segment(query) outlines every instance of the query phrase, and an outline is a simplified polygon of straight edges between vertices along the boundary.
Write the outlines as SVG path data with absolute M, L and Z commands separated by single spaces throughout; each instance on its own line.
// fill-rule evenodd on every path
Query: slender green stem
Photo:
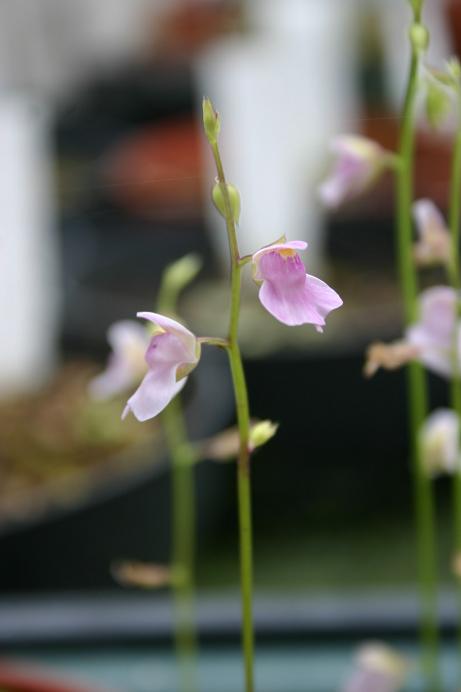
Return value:
M 451 240 L 451 247 L 449 271 L 451 284 L 458 294 L 458 300 L 455 305 L 455 309 L 452 352 L 453 364 L 453 374 L 451 382 L 451 404 L 453 409 L 457 414 L 461 425 L 461 376 L 458 352 L 458 328 L 461 303 L 459 293 L 461 286 L 459 241 L 460 243 L 460 222 L 461 204 L 460 200 L 461 188 L 461 89 L 458 85 L 457 93 L 458 125 L 454 145 L 452 161 L 449 212 L 449 221 Z M 461 470 L 457 469 L 453 479 L 454 540 L 455 554 L 461 553 Z M 461 583 L 458 583 L 458 594 L 460 622 L 458 626 L 459 645 L 461 649 Z
M 175 397 L 161 415 L 172 464 L 172 542 L 173 588 L 176 626 L 175 631 L 175 644 L 180 673 L 180 692 L 198 692 L 196 667 L 197 653 L 197 642 L 195 620 L 195 588 L 194 584 L 195 562 L 195 531 L 196 527 L 195 514 L 194 471 L 195 453 L 188 440 L 180 397 Z
M 419 430 L 427 415 L 428 407 L 427 380 L 422 366 L 418 363 L 411 363 L 407 370 L 407 388 L 411 442 L 411 448 L 419 572 L 419 584 L 422 614 L 421 625 L 421 639 L 423 651 L 423 666 L 428 691 L 435 692 L 440 689 L 438 662 L 436 546 L 433 491 L 430 479 L 424 473 L 420 459 Z M 399 272 L 403 298 L 405 325 L 411 325 L 418 318 L 417 289 L 417 278 L 412 256 L 412 237 L 411 208 L 413 196 L 414 121 L 415 98 L 417 89 L 419 58 L 418 51 L 413 48 L 401 124 L 399 151 L 401 163 L 396 171 L 397 181 L 397 243 Z
M 231 260 L 231 302 L 228 341 L 228 352 L 233 382 L 240 439 L 239 453 L 237 464 L 237 476 L 239 519 L 240 554 L 242 612 L 242 631 L 245 679 L 245 692 L 254 692 L 254 641 L 252 599 L 253 582 L 251 488 L 249 442 L 250 420 L 247 388 L 238 340 L 241 281 L 241 265 L 235 223 L 218 145 L 214 142 L 212 149 L 224 201 L 226 222 Z
M 460 264 L 460 253 L 459 249 L 460 237 L 461 189 L 461 86 L 458 90 L 457 107 L 460 112 L 458 115 L 458 125 L 454 144 L 451 171 L 450 194 L 449 217 L 449 223 L 451 238 L 450 268 L 450 277 L 452 285 L 458 291 L 461 287 Z

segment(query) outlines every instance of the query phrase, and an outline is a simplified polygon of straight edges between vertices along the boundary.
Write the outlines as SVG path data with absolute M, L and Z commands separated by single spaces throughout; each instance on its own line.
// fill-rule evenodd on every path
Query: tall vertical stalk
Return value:
M 458 342 L 459 322 L 461 303 L 459 294 L 461 287 L 460 262 L 460 255 L 459 244 L 460 240 L 461 186 L 461 88 L 458 82 L 456 90 L 457 96 L 458 122 L 453 151 L 451 171 L 449 215 L 449 223 L 451 239 L 451 248 L 449 270 L 450 280 L 453 288 L 457 291 L 458 299 L 455 304 L 454 328 L 453 333 L 453 373 L 451 383 L 451 404 L 453 409 L 457 414 L 461 426 L 461 376 L 458 352 L 459 348 Z M 461 553 L 461 469 L 457 469 L 453 479 L 454 542 L 456 556 Z M 461 582 L 458 586 L 459 614 L 461 623 Z M 461 629 L 458 625 L 459 644 L 461 649 Z
M 227 351 L 229 358 L 235 396 L 240 442 L 237 463 L 237 478 L 239 519 L 242 626 L 245 684 L 246 692 L 254 692 L 254 642 L 252 600 L 253 579 L 252 550 L 251 486 L 249 444 L 250 424 L 248 394 L 238 339 L 241 281 L 241 265 L 233 211 L 217 142 L 210 141 L 216 167 L 218 182 L 220 186 L 223 199 L 231 262 L 231 301 Z
M 197 460 L 195 450 L 189 439 L 181 397 L 177 395 L 161 413 L 161 418 L 171 462 L 171 518 L 172 534 L 171 539 L 172 585 L 175 619 L 174 635 L 176 658 L 179 670 L 179 692 L 198 692 L 197 673 L 197 642 L 195 598 L 196 501 L 195 494 L 194 467 Z M 163 274 L 157 301 L 159 313 L 176 315 L 180 292 L 199 270 L 200 262 L 190 254 L 169 267 Z M 177 272 L 181 264 L 181 276 L 171 274 L 172 270 Z
M 196 528 L 195 513 L 194 472 L 195 454 L 188 440 L 180 397 L 175 397 L 161 415 L 171 459 L 172 477 L 172 547 L 173 593 L 175 613 L 175 646 L 180 675 L 180 692 L 197 692 L 198 688 L 196 677 L 197 651 L 197 644 L 195 618 L 195 591 L 194 584 L 195 562 L 195 532 Z
M 419 583 L 421 606 L 421 640 L 423 652 L 423 668 L 428 690 L 435 692 L 440 689 L 438 656 L 436 542 L 432 483 L 422 469 L 419 432 L 428 412 L 427 380 L 422 366 L 414 361 L 407 367 L 407 389 L 415 511 L 419 573 Z M 415 103 L 420 55 L 420 49 L 412 42 L 412 53 L 401 123 L 399 146 L 400 164 L 397 169 L 397 247 L 399 272 L 403 299 L 405 326 L 409 325 L 416 321 L 418 315 L 417 292 L 417 277 L 412 254 L 412 229 L 411 218 L 413 194 L 414 122 Z M 415 11 L 413 28 L 422 28 L 420 23 L 420 3 Z

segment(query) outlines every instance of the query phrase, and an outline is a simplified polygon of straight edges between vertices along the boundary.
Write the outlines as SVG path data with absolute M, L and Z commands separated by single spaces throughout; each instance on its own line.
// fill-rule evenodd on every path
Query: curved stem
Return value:
M 423 666 L 428 688 L 433 692 L 440 689 L 438 665 L 438 658 L 436 544 L 434 514 L 434 502 L 431 481 L 425 474 L 422 467 L 419 443 L 419 430 L 427 415 L 428 407 L 427 380 L 422 366 L 416 362 L 410 364 L 407 369 L 407 386 L 415 510 L 418 552 L 420 598 L 422 611 L 421 630 L 421 639 L 423 650 Z M 397 243 L 399 272 L 403 298 L 405 326 L 412 324 L 418 318 L 417 289 L 417 278 L 412 256 L 412 236 L 411 209 L 413 194 L 414 122 L 414 112 L 419 63 L 419 55 L 413 48 L 401 124 L 399 151 L 401 164 L 396 170 L 397 180 Z
M 245 681 L 245 692 L 254 692 L 254 640 L 252 602 L 253 575 L 252 554 L 251 484 L 249 443 L 250 421 L 248 395 L 241 354 L 238 342 L 238 333 L 240 306 L 241 267 L 236 229 L 221 159 L 217 143 L 212 143 L 212 150 L 217 170 L 218 180 L 221 186 L 224 201 L 226 225 L 231 259 L 231 302 L 227 351 L 228 351 L 235 396 L 237 416 L 240 438 L 239 453 L 237 463 L 237 475 L 239 522 L 242 613 L 242 629 Z
M 197 642 L 195 620 L 195 588 L 194 584 L 195 562 L 195 512 L 194 473 L 195 453 L 188 439 L 180 397 L 175 397 L 161 415 L 172 464 L 172 538 L 173 590 L 176 623 L 175 632 L 175 644 L 180 673 L 180 691 L 185 692 L 196 692 L 198 688 L 196 676 Z

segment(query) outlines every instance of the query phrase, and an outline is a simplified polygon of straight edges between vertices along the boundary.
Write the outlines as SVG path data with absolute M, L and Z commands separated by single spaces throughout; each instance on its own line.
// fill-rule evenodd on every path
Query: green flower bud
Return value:
M 426 86 L 426 94 L 425 107 L 427 120 L 433 128 L 437 128 L 441 124 L 448 114 L 451 103 L 449 94 L 447 93 L 447 89 L 438 84 L 435 80 L 428 80 Z
M 241 205 L 239 192 L 236 187 L 228 183 L 226 185 L 229 197 L 232 212 L 234 221 L 237 223 L 239 222 Z M 226 217 L 226 207 L 222 185 L 221 183 L 217 182 L 212 189 L 212 199 L 216 208 L 225 219 Z
M 461 65 L 457 57 L 451 57 L 447 62 L 447 70 L 452 79 L 456 82 L 459 83 L 461 79 Z
M 199 272 L 202 266 L 202 261 L 198 255 L 190 253 L 169 265 L 164 271 L 161 280 L 158 298 L 158 307 L 159 311 L 167 313 L 176 313 L 178 298 L 183 289 L 190 284 Z
M 252 426 L 250 432 L 249 442 L 250 450 L 252 450 L 267 443 L 276 433 L 279 425 L 269 420 L 264 420 Z
M 429 43 L 429 33 L 425 26 L 419 23 L 414 23 L 410 28 L 409 35 L 412 47 L 414 51 L 418 52 L 423 52 L 428 49 Z
M 191 253 L 186 255 L 169 265 L 165 270 L 162 279 L 162 283 L 168 291 L 174 291 L 178 293 L 184 289 L 188 284 L 192 282 L 199 272 L 202 266 L 202 261 L 198 255 Z
M 415 17 L 419 17 L 421 13 L 422 9 L 423 0 L 409 0 L 411 6 L 413 10 Z
M 215 110 L 210 99 L 204 98 L 202 103 L 203 119 L 204 130 L 207 138 L 211 145 L 217 142 L 217 141 L 220 130 L 220 121 L 218 113 Z

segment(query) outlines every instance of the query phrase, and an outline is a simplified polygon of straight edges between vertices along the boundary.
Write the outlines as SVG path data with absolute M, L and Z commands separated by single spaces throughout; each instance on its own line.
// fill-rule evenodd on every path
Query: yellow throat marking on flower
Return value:
M 281 256 L 285 259 L 296 256 L 296 254 L 297 254 L 295 250 L 290 248 L 279 249 L 278 251 L 280 255 Z

